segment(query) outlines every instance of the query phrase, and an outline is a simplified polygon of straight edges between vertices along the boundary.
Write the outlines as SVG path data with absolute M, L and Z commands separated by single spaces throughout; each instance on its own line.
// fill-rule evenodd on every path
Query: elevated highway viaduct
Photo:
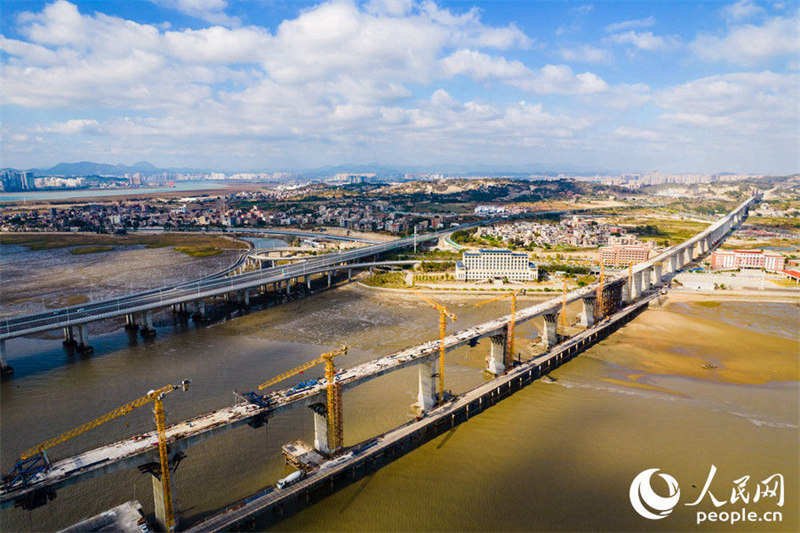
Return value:
M 365 268 L 358 263 L 366 261 L 374 262 L 383 255 L 424 243 L 433 242 L 457 229 L 466 229 L 500 222 L 503 218 L 487 218 L 438 232 L 417 235 L 339 252 L 327 254 L 306 260 L 302 264 L 280 265 L 246 272 L 249 253 L 242 254 L 235 264 L 211 276 L 194 281 L 139 292 L 120 297 L 61 308 L 54 310 L 0 319 L 0 367 L 4 374 L 10 372 L 6 343 L 8 339 L 59 329 L 63 330 L 65 345 L 73 347 L 79 352 L 92 352 L 89 340 L 88 323 L 125 317 L 125 328 L 140 330 L 143 336 L 154 336 L 153 312 L 168 307 L 185 312 L 192 306 L 197 317 L 205 316 L 207 299 L 216 297 L 233 298 L 248 306 L 252 291 L 283 290 L 290 294 L 293 285 L 303 278 L 309 288 L 312 276 L 327 275 L 329 285 L 335 272 L 347 271 L 350 279 L 353 269 Z M 360 238 L 291 230 L 270 230 L 263 230 L 263 234 L 291 235 L 352 241 Z M 563 211 L 527 213 L 518 217 L 563 213 Z

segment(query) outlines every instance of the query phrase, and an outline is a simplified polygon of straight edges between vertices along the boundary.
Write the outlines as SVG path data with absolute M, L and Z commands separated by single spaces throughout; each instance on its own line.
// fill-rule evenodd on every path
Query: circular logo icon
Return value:
M 631 484 L 629 494 L 631 503 L 636 512 L 646 519 L 659 520 L 664 518 L 670 514 L 679 501 L 680 491 L 677 481 L 670 475 L 663 473 L 657 474 L 667 483 L 669 494 L 666 498 L 655 493 L 651 486 L 651 478 L 659 469 L 653 468 L 644 471 L 636 476 Z

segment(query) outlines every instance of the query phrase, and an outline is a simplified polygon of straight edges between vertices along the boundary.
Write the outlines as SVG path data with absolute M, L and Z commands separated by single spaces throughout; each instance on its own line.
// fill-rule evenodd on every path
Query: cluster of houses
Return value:
M 554 246 L 595 247 L 607 245 L 637 245 L 641 244 L 635 235 L 627 233 L 625 229 L 619 226 L 600 223 L 593 218 L 573 215 L 567 217 L 563 217 L 558 224 L 546 224 L 522 221 L 505 224 L 501 224 L 479 229 L 476 235 L 483 236 L 492 236 L 522 246 L 550 247 Z

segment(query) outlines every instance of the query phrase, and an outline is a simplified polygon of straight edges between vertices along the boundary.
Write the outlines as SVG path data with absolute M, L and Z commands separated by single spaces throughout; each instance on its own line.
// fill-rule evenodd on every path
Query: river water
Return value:
M 276 526 L 276 530 L 302 531 L 359 530 L 685 530 L 689 529 L 790 531 L 798 529 L 799 370 L 798 305 L 726 302 L 710 307 L 677 301 L 645 312 L 613 336 L 553 373 L 554 381 L 543 379 L 383 469 Z M 169 421 L 233 403 L 232 390 L 253 390 L 263 381 L 347 341 L 350 355 L 337 361 L 345 368 L 437 336 L 437 313 L 410 296 L 349 286 L 205 328 L 183 328 L 164 323 L 153 341 L 130 340 L 120 331 L 97 338 L 95 356 L 69 358 L 53 340 L 26 339 L 8 341 L 19 362 L 37 360 L 21 377 L 4 381 L 0 387 L 0 466 L 6 472 L 22 450 L 132 400 L 159 386 L 190 377 L 193 388 L 166 397 Z M 263 429 L 239 428 L 191 448 L 174 477 L 179 510 L 188 523 L 272 484 L 286 473 L 279 446 L 298 437 L 313 443 L 313 420 L 307 409 L 277 415 Z M 135 470 L 120 472 L 60 490 L 56 499 L 38 510 L 0 510 L 2 531 L 54 530 L 133 498 L 152 512 L 151 479 Z M 353 444 L 411 419 L 417 391 L 416 370 L 406 368 L 344 394 L 345 445 Z M 707 497 L 696 507 L 685 506 L 697 498 L 713 465 L 718 469 L 709 489 L 718 500 L 729 500 L 734 481 L 750 475 L 746 489 L 754 492 L 759 482 L 778 472 L 785 477 L 785 504 L 767 496 L 743 506 L 758 512 L 780 510 L 782 523 L 696 524 L 696 511 L 740 510 L 742 501 L 715 508 Z M 635 513 L 629 500 L 629 487 L 636 474 L 653 467 L 677 479 L 681 501 L 666 519 L 651 522 Z M 150 408 L 143 408 L 52 449 L 56 458 L 154 427 Z M 487 379 L 480 370 L 489 347 L 484 340 L 475 349 L 464 348 L 447 355 L 446 386 L 460 393 Z M 448 295 L 439 298 L 459 316 L 455 328 L 465 327 L 507 312 L 507 301 L 473 308 L 484 297 Z M 527 357 L 540 322 L 518 327 L 518 347 Z M 289 380 L 285 384 L 321 375 L 321 369 Z M 666 496 L 666 490 L 654 478 L 653 490 Z M 570 322 L 579 308 L 569 307 Z M 762 355 L 768 368 L 758 370 Z

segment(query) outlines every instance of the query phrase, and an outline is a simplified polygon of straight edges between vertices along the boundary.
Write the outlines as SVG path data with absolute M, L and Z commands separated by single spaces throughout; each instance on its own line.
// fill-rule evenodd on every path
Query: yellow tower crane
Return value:
M 322 354 L 317 358 L 295 368 L 278 375 L 260 385 L 258 390 L 263 390 L 268 387 L 298 374 L 321 363 L 325 363 L 325 377 L 327 385 L 327 431 L 328 447 L 331 455 L 335 455 L 343 448 L 343 429 L 341 387 L 335 380 L 335 374 L 334 357 L 341 355 L 347 355 L 348 347 L 345 345 L 340 349 L 327 352 Z
M 508 332 L 508 348 L 504 356 L 504 365 L 507 369 L 511 367 L 513 363 L 514 346 L 515 336 L 515 326 L 517 306 L 517 294 L 524 293 L 524 289 L 520 290 L 516 290 L 478 303 L 475 307 L 502 300 L 510 297 L 512 305 L 511 320 L 509 321 Z
M 154 412 L 157 430 L 161 471 L 161 477 L 166 513 L 167 526 L 169 531 L 173 531 L 175 527 L 168 459 L 168 452 L 165 432 L 166 428 L 165 412 L 163 404 L 163 396 L 179 389 L 187 391 L 191 380 L 184 380 L 180 383 L 168 385 L 156 390 L 152 390 L 145 395 L 106 414 L 27 450 L 20 455 L 20 460 L 12 473 L 4 478 L 4 485 L 13 487 L 19 484 L 26 486 L 29 477 L 48 468 L 50 463 L 45 450 L 88 431 L 120 416 L 126 415 L 135 409 L 154 401 Z M 44 462 L 44 466 L 38 466 L 40 459 Z
M 438 392 L 438 404 L 441 405 L 444 401 L 444 379 L 445 351 L 446 321 L 448 317 L 452 321 L 456 321 L 456 315 L 451 312 L 441 304 L 421 293 L 417 293 L 418 296 L 427 302 L 433 307 L 439 311 L 439 331 L 440 335 L 439 352 Z

